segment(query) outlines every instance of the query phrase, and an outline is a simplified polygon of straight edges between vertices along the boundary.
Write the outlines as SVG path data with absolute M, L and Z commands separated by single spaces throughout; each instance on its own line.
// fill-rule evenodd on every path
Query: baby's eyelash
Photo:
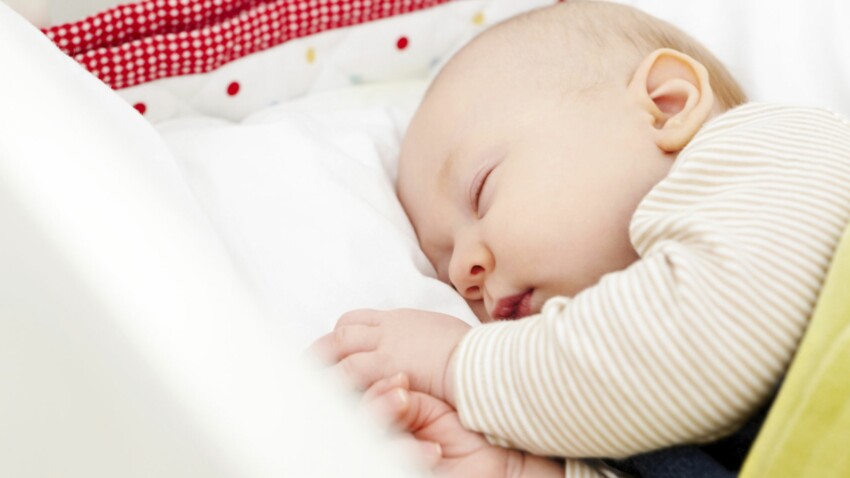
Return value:
M 479 203 L 481 194 L 483 190 L 485 184 L 488 178 L 491 173 L 495 168 L 491 166 L 484 174 L 479 176 L 480 179 L 477 179 L 473 189 L 472 204 L 472 209 L 478 213 L 479 207 Z

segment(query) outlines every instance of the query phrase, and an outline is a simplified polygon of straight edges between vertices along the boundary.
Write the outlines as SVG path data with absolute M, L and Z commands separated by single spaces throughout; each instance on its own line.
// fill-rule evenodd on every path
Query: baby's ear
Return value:
M 706 68 L 699 62 L 687 55 L 675 50 L 664 48 L 652 52 L 641 62 L 629 85 L 629 89 L 639 102 L 654 119 L 655 141 L 659 148 L 668 153 L 678 152 L 685 147 L 708 118 L 714 106 L 714 97 Z

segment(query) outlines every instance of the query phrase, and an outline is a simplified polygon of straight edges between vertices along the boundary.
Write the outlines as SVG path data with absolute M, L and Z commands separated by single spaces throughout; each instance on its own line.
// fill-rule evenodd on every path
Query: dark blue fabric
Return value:
M 637 478 L 732 478 L 737 477 L 747 455 L 766 417 L 774 398 L 771 398 L 766 405 L 753 416 L 749 420 L 743 427 L 733 434 L 721 440 L 705 445 L 690 445 L 678 446 L 633 456 L 623 460 L 605 460 L 606 464 Z
M 737 472 L 727 468 L 712 456 L 696 446 L 679 446 L 632 457 L 612 464 L 616 468 L 639 478 L 733 478 L 737 476 Z

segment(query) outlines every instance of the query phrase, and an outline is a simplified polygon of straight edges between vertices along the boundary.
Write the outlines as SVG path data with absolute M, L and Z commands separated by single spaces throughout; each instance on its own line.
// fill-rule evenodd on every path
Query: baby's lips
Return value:
M 523 317 L 530 314 L 531 306 L 531 300 L 533 293 L 533 288 L 520 293 L 500 299 L 497 303 L 493 311 L 492 315 L 495 320 L 513 319 Z

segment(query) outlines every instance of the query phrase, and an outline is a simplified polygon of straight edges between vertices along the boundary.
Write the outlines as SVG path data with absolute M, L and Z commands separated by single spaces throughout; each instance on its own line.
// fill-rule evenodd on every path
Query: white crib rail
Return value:
M 147 122 L 114 93 L 57 50 L 47 39 L 4 4 L 0 4 L 0 159 L 0 471 L 0 476 L 28 477 L 203 476 L 409 476 L 410 470 L 381 443 L 380 434 L 367 420 L 352 413 L 341 392 L 315 374 L 287 344 L 287 337 L 267 320 L 190 195 L 161 139 Z

